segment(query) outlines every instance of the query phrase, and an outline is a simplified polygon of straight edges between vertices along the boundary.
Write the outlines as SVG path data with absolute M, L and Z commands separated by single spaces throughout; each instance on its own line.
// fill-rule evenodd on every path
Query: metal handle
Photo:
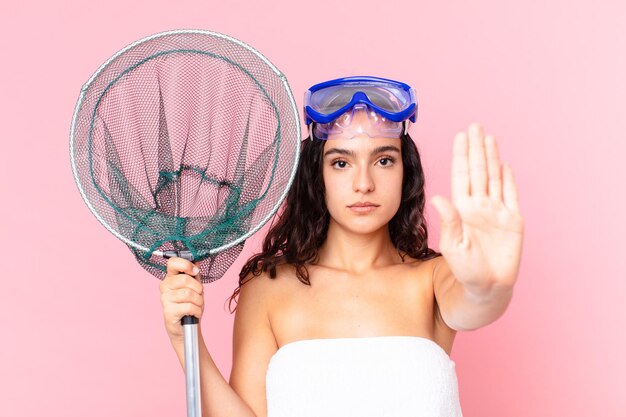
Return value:
M 198 337 L 198 319 L 193 316 L 183 316 L 184 342 L 184 352 L 185 362 L 186 384 L 187 406 L 187 417 L 201 417 L 200 377 L 199 366 Z
M 186 383 L 187 413 L 187 417 L 201 417 L 201 404 L 200 381 L 199 362 L 198 339 L 198 318 L 189 315 L 183 317 L 181 321 L 184 331 L 184 349 L 185 369 Z M 193 262 L 193 255 L 188 251 L 164 251 L 163 258 L 180 257 Z

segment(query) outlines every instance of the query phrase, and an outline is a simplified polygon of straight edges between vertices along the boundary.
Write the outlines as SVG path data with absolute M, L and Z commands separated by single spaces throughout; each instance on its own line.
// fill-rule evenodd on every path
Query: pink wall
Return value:
M 457 365 L 464 416 L 623 416 L 626 409 L 623 387 L 626 310 L 624 159 L 626 152 L 626 7 L 621 1 L 427 2 L 334 1 L 300 2 L 231 1 L 217 4 L 206 1 L 111 1 L 103 2 L 12 2 L 1 10 L 0 118 L 2 122 L 0 157 L 0 252 L 3 258 L 0 285 L 0 416 L 184 416 L 184 377 L 162 326 L 158 281 L 138 266 L 127 248 L 96 221 L 83 202 L 71 174 L 68 145 L 71 116 L 81 86 L 104 61 L 126 44 L 153 33 L 178 28 L 201 28 L 229 34 L 257 48 L 286 74 L 300 106 L 305 88 L 314 83 L 341 75 L 370 74 L 403 80 L 416 88 L 420 108 L 419 121 L 411 130 L 423 154 L 429 194 L 449 195 L 451 143 L 455 133 L 477 120 L 498 138 L 502 158 L 513 165 L 527 228 L 521 272 L 512 304 L 501 319 L 484 329 L 458 334 L 452 355 Z M 208 287 L 203 329 L 210 351 L 227 379 L 230 371 L 232 319 L 223 303 L 235 287 L 237 271 L 259 242 L 251 241 L 228 275 Z M 429 208 L 434 246 L 438 232 L 436 213 Z

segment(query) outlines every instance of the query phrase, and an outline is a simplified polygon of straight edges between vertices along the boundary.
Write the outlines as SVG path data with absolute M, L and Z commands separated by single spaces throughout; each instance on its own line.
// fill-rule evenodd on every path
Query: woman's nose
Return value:
M 374 181 L 371 174 L 369 167 L 358 167 L 355 172 L 355 176 L 353 186 L 354 191 L 361 192 L 369 192 L 374 191 L 375 187 Z

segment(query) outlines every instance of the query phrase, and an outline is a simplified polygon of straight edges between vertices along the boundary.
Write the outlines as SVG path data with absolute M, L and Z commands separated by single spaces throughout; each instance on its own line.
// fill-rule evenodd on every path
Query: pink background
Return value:
M 185 28 L 207 29 L 228 34 L 257 48 L 286 74 L 300 109 L 306 87 L 329 78 L 367 73 L 406 81 L 417 90 L 420 117 L 411 130 L 424 158 L 428 195 L 450 193 L 449 172 L 453 134 L 477 120 L 497 138 L 503 160 L 513 164 L 527 227 L 521 272 L 512 303 L 504 316 L 488 327 L 458 335 L 451 357 L 457 365 L 462 406 L 466 417 L 514 416 L 622 416 L 626 413 L 624 341 L 626 283 L 624 169 L 626 118 L 626 7 L 622 1 L 585 2 L 581 1 L 406 1 L 228 2 L 111 0 L 104 2 L 10 2 L 0 10 L 0 117 L 2 125 L 0 156 L 0 251 L 3 260 L 0 287 L 0 416 L 184 416 L 184 376 L 163 328 L 158 281 L 141 269 L 126 246 L 100 225 L 83 202 L 72 177 L 69 159 L 69 129 L 80 87 L 106 59 L 131 42 L 160 31 Z M 224 278 L 208 285 L 203 329 L 209 349 L 226 379 L 230 374 L 232 320 L 224 302 L 234 289 L 241 264 L 258 247 L 260 232 Z M 431 245 L 437 248 L 438 218 L 429 206 Z

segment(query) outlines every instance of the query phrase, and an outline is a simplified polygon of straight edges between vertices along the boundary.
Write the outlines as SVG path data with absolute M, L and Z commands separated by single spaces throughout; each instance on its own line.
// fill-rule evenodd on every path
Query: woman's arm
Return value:
M 165 325 L 168 335 L 184 371 L 185 367 L 184 352 L 184 335 L 180 319 L 186 315 L 192 315 L 201 320 L 204 306 L 203 285 L 194 277 L 197 273 L 192 263 L 182 258 L 169 258 L 167 265 L 167 274 L 160 286 Z M 253 411 L 237 392 L 226 381 L 215 364 L 209 353 L 203 338 L 200 325 L 198 325 L 198 346 L 200 375 L 201 407 L 203 417 L 262 417 Z
M 481 124 L 471 124 L 468 135 L 464 131 L 456 135 L 454 142 L 451 174 L 452 201 L 436 195 L 431 200 L 441 219 L 440 248 L 444 258 L 437 262 L 433 275 L 435 293 L 442 316 L 449 327 L 458 330 L 472 330 L 489 324 L 502 315 L 510 302 L 520 266 L 524 224 L 518 201 L 518 194 L 511 167 L 507 164 L 501 164 L 495 138 L 491 135 L 484 136 Z
M 229 384 L 225 379 L 215 364 L 207 349 L 199 327 L 198 325 L 198 344 L 200 368 L 201 409 L 203 417 L 257 417 L 253 411 Z M 175 350 L 181 364 L 183 371 L 185 370 L 184 353 L 184 344 L 172 344 Z
M 270 295 L 276 281 L 269 278 L 268 273 L 263 273 L 259 276 L 246 277 L 244 285 L 241 286 L 238 300 L 233 332 L 233 362 L 229 383 L 252 409 L 257 417 L 266 417 L 268 412 L 267 407 L 266 378 L 269 362 L 278 349 L 276 340 L 270 322 L 270 310 L 269 306 L 276 302 Z
M 442 318 L 448 327 L 458 331 L 472 331 L 490 324 L 503 315 L 511 301 L 514 287 L 510 285 L 499 286 L 494 285 L 483 292 L 476 294 L 467 289 L 452 273 L 444 257 L 439 257 L 434 260 L 435 264 L 433 271 L 433 285 L 436 298 Z

